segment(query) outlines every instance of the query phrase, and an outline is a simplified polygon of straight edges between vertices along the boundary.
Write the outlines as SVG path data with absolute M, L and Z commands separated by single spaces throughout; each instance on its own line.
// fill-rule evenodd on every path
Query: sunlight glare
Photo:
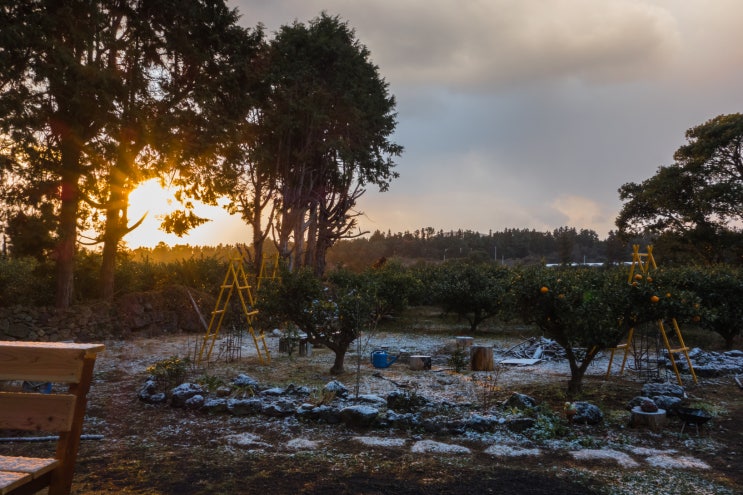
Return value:
M 179 237 L 174 234 L 167 234 L 159 229 L 161 217 L 179 208 L 179 203 L 174 199 L 173 191 L 162 188 L 157 179 L 151 179 L 141 184 L 130 194 L 128 216 L 130 224 L 136 223 L 146 212 L 147 216 L 139 227 L 125 236 L 124 239 L 131 250 L 140 247 L 155 247 L 161 242 L 171 246 L 179 244 L 189 244 L 193 246 L 215 246 L 219 244 L 227 244 L 244 243 L 249 241 L 249 228 L 236 216 L 229 215 L 221 206 L 225 201 L 220 202 L 220 206 L 208 206 L 196 201 L 194 212 L 198 215 L 212 220 L 196 228 L 183 237 Z

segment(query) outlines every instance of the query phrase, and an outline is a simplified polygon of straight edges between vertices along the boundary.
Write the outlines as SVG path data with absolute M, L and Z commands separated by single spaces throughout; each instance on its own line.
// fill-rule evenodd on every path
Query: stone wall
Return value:
M 0 340 L 49 341 L 99 341 L 107 339 L 125 339 L 133 335 L 153 335 L 182 332 L 202 332 L 204 328 L 189 296 L 191 293 L 207 323 L 216 302 L 214 297 L 182 286 L 170 286 L 162 290 L 125 294 L 111 302 L 96 302 L 59 310 L 53 307 L 14 306 L 0 308 Z

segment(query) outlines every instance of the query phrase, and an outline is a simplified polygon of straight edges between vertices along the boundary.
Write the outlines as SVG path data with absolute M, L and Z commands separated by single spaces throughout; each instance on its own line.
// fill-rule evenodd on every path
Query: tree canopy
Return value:
M 369 59 L 370 53 L 356 38 L 353 30 L 338 18 L 323 14 L 306 24 L 297 22 L 281 27 L 267 50 L 265 85 L 268 91 L 254 118 L 257 123 L 254 146 L 245 157 L 253 162 L 246 170 L 251 179 L 244 182 L 247 188 L 234 190 L 233 199 L 256 225 L 259 216 L 270 217 L 280 253 L 293 268 L 309 266 L 317 273 L 324 273 L 326 251 L 339 239 L 352 235 L 359 212 L 354 209 L 367 184 L 375 184 L 384 192 L 396 175 L 392 158 L 400 154 L 403 148 L 388 140 L 396 126 L 395 101 L 377 68 Z M 245 201 L 246 194 L 261 194 L 271 198 L 270 202 Z M 276 214 L 265 214 L 262 207 L 274 207 Z
M 739 249 L 742 236 L 741 225 L 743 218 L 743 114 L 731 114 L 718 116 L 685 132 L 687 143 L 678 148 L 674 155 L 675 164 L 660 167 L 654 176 L 640 183 L 626 183 L 619 190 L 620 198 L 625 202 L 615 222 L 621 234 L 628 235 L 652 234 L 659 237 L 658 244 L 682 247 L 690 255 L 708 262 L 728 260 L 741 255 L 733 250 Z

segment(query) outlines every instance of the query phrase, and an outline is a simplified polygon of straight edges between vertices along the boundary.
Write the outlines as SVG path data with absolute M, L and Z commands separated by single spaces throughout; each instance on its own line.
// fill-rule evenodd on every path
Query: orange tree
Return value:
M 628 301 L 630 305 L 628 315 L 630 325 L 637 325 L 649 322 L 668 321 L 673 318 L 680 322 L 690 321 L 698 319 L 700 305 L 698 296 L 687 284 L 681 283 L 678 273 L 678 269 L 664 269 L 660 268 L 646 273 L 635 273 L 632 278 L 628 279 L 629 295 Z
M 724 339 L 726 349 L 732 349 L 735 340 L 741 333 L 743 318 L 743 304 L 739 304 L 743 297 L 743 271 L 740 267 L 727 265 L 717 265 L 709 267 L 685 267 L 669 271 L 669 275 L 673 280 L 673 284 L 685 293 L 694 293 L 695 300 L 688 299 L 689 304 L 684 305 L 685 314 L 694 323 L 705 329 L 716 333 Z
M 467 320 L 470 326 L 470 332 L 475 333 L 479 324 L 488 319 L 496 316 L 501 310 L 509 285 L 509 271 L 505 268 L 490 262 L 450 261 L 434 268 L 429 289 L 433 303 L 442 308 L 445 313 L 452 313 Z
M 602 269 L 582 267 L 540 267 L 515 269 L 510 292 L 510 309 L 526 323 L 535 325 L 547 336 L 564 348 L 571 372 L 567 391 L 569 396 L 574 396 L 581 391 L 582 381 L 587 368 L 601 349 L 615 346 L 627 334 L 632 305 L 630 299 L 632 286 L 627 283 L 627 271 L 618 268 Z

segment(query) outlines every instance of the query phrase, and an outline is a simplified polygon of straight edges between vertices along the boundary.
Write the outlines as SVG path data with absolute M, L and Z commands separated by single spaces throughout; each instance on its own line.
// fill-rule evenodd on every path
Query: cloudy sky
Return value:
M 368 50 L 397 100 L 398 126 L 392 140 L 406 149 L 396 163 L 400 176 L 385 194 L 370 188 L 360 202 L 364 229 L 396 232 L 430 226 L 445 230 L 461 228 L 484 232 L 509 228 L 530 228 L 547 232 L 561 226 L 594 229 L 603 239 L 611 228 L 621 206 L 616 189 L 628 181 L 639 182 L 653 175 L 659 166 L 671 164 L 673 152 L 684 143 L 686 130 L 719 114 L 743 112 L 743 2 L 738 0 L 228 0 L 241 13 L 241 24 L 250 27 L 262 22 L 271 35 L 282 25 L 312 20 L 323 11 L 347 21 Z

